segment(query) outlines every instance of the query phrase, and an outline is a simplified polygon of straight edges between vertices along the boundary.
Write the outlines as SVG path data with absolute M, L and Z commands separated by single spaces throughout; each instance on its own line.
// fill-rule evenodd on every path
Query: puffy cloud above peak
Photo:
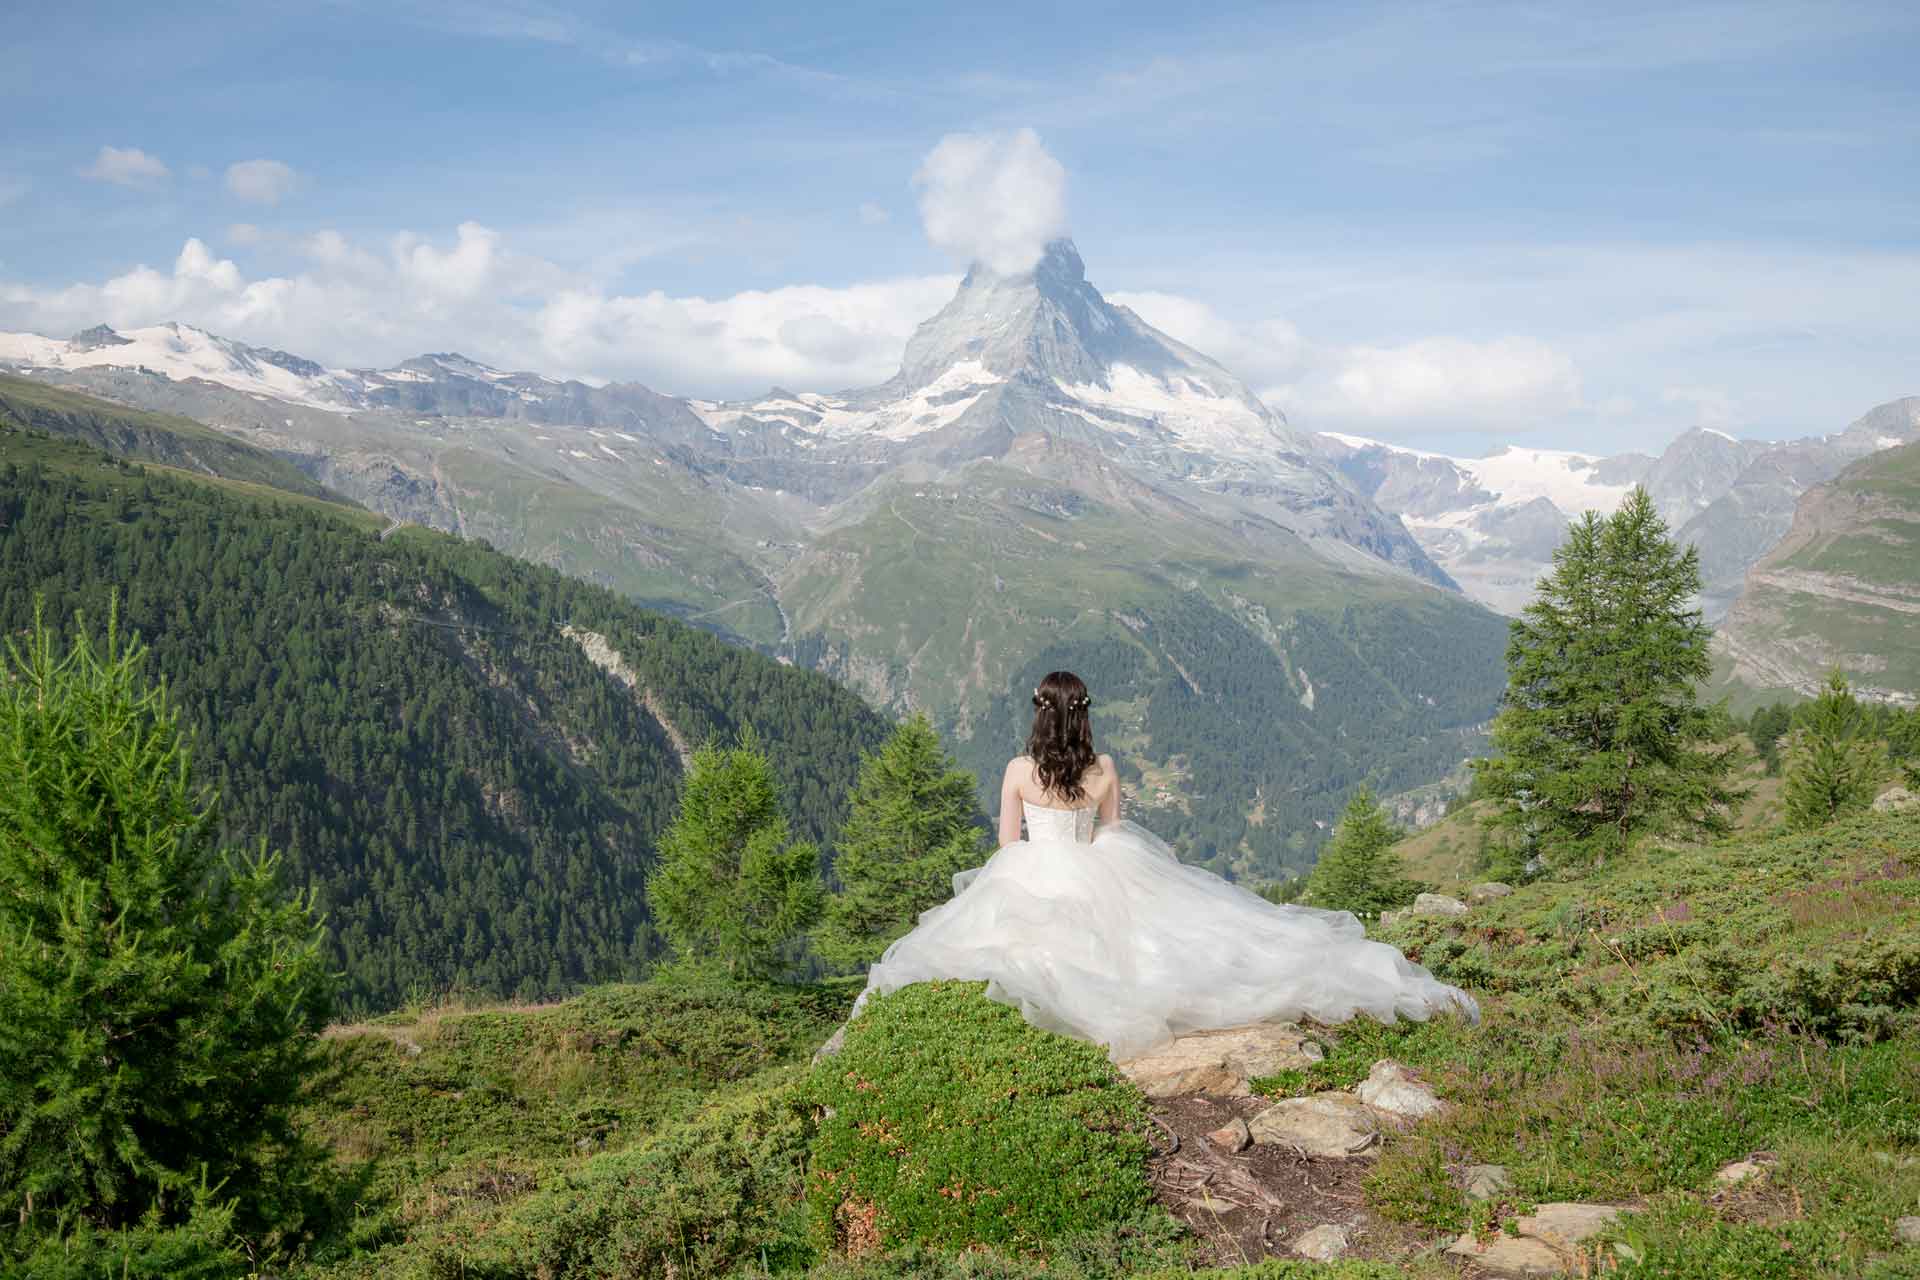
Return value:
M 82 177 L 124 186 L 136 187 L 152 185 L 170 177 L 171 170 L 158 158 L 138 148 L 119 148 L 103 144 L 92 163 L 79 171 Z
M 977 262 L 1002 275 L 1013 275 L 1033 269 L 1049 242 L 1067 234 L 1066 172 L 1031 128 L 1007 133 L 958 133 L 946 135 L 926 156 L 913 179 L 928 240 L 966 264 Z

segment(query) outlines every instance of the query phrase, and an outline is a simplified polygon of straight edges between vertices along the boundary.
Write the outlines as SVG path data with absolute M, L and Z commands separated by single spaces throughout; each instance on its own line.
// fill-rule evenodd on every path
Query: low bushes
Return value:
M 987 1000 L 979 983 L 938 982 L 913 986 L 874 1001 L 848 1028 L 843 1050 L 815 1071 L 811 1091 L 824 1110 L 806 1191 L 814 1238 L 820 1246 L 853 1252 L 916 1243 L 952 1248 L 988 1243 L 1026 1248 L 1134 1216 L 1148 1207 L 1144 1103 L 1135 1089 L 1118 1076 L 1101 1048 L 1035 1029 L 1013 1009 Z

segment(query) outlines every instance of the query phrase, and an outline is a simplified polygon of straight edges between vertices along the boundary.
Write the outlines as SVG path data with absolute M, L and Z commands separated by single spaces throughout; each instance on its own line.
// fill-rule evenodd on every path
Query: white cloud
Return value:
M 860 222 L 864 225 L 872 226 L 884 224 L 890 220 L 890 214 L 888 210 L 873 202 L 863 202 L 858 209 L 858 215 Z
M 467 221 L 448 239 L 401 234 L 380 245 L 359 244 L 331 229 L 286 242 L 305 262 L 296 273 L 251 279 L 196 238 L 187 241 L 168 272 L 141 265 L 108 280 L 49 290 L 0 282 L 0 328 L 62 335 L 101 321 L 125 329 L 177 319 L 237 339 L 286 349 L 333 366 L 385 365 L 426 350 L 459 350 L 496 364 L 588 379 L 633 379 L 669 392 L 719 397 L 753 395 L 778 382 L 802 390 L 867 385 L 891 376 L 913 327 L 949 299 L 958 281 L 952 276 L 911 277 L 835 287 L 798 285 L 711 298 L 613 292 L 538 257 L 518 253 L 493 229 Z
M 225 184 L 229 192 L 241 200 L 269 205 L 276 205 L 291 192 L 297 179 L 295 171 L 285 163 L 269 159 L 257 159 L 230 164 L 225 175 Z
M 162 161 L 138 148 L 120 148 L 103 145 L 92 163 L 79 171 L 80 176 L 124 186 L 135 187 L 151 185 L 170 177 L 170 170 Z
M 1247 325 L 1234 324 L 1205 303 L 1173 293 L 1118 293 L 1111 295 L 1159 329 L 1219 360 L 1299 425 L 1312 428 L 1397 426 L 1408 429 L 1461 428 L 1506 432 L 1540 425 L 1580 408 L 1582 381 L 1570 355 L 1534 337 L 1507 337 L 1483 342 L 1448 336 L 1430 336 L 1394 346 L 1310 342 L 1286 319 L 1274 318 Z
M 1481 342 L 1445 336 L 1424 338 L 1395 347 L 1354 346 L 1344 350 L 1322 384 L 1305 387 L 1305 404 L 1321 412 L 1351 419 L 1387 423 L 1417 419 L 1511 429 L 1574 410 L 1581 404 L 1580 376 L 1570 356 L 1546 343 L 1531 337 L 1507 337 Z
M 236 222 L 227 227 L 226 238 L 231 243 L 242 245 L 254 245 L 259 243 L 265 238 L 261 228 L 254 224 L 243 222 Z
M 1029 127 L 1009 133 L 948 134 L 928 153 L 914 177 L 924 226 L 930 242 L 967 263 L 978 262 L 1003 275 L 1029 271 L 1039 260 L 1048 241 L 1067 234 L 1066 172 Z

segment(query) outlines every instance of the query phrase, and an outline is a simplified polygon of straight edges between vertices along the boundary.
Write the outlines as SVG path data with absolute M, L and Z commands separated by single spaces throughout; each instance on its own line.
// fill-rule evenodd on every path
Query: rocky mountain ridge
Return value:
M 1401 518 L 1431 556 L 1474 598 L 1508 614 L 1525 606 L 1570 521 L 1587 509 L 1610 513 L 1635 485 L 1644 485 L 1679 540 L 1699 548 L 1705 586 L 1701 603 L 1710 621 L 1724 617 L 1752 564 L 1787 533 L 1799 496 L 1857 460 L 1920 438 L 1920 397 L 1881 404 L 1838 432 L 1782 442 L 1741 440 L 1716 430 L 1696 427 L 1677 438 L 1657 457 L 1633 452 L 1607 456 L 1505 445 L 1479 458 L 1457 458 L 1345 435 L 1324 434 L 1318 437 L 1355 487 Z

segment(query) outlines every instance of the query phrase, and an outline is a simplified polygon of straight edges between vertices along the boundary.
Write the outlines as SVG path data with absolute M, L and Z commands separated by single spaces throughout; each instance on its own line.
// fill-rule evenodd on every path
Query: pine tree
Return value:
M 1789 826 L 1808 830 L 1869 806 L 1886 767 L 1886 743 L 1871 738 L 1863 708 L 1852 693 L 1847 679 L 1838 670 L 1831 672 L 1820 696 L 1801 710 L 1789 750 L 1784 796 Z
M 1506 658 L 1510 684 L 1492 730 L 1493 757 L 1475 762 L 1486 795 L 1495 801 L 1490 821 L 1517 834 L 1523 847 L 1543 845 L 1556 856 L 1595 859 L 1624 848 L 1636 833 L 1682 828 L 1710 834 L 1726 830 L 1728 808 L 1738 796 L 1724 782 L 1734 762 L 1723 712 L 1697 705 L 1694 687 L 1709 674 L 1709 629 L 1689 602 L 1701 587 L 1697 550 L 1675 546 L 1644 489 L 1637 488 L 1611 518 L 1590 512 L 1572 525 L 1533 601 L 1512 624 Z
M 0 1251 L 41 1244 L 58 1252 L 93 1249 L 91 1233 L 133 1229 L 154 1241 L 177 1229 L 204 1243 L 212 1214 L 246 1232 L 285 1225 L 300 1143 L 290 1125 L 290 1111 L 332 1004 L 321 931 L 304 898 L 282 894 L 271 857 L 233 858 L 217 848 L 217 808 L 196 786 L 178 720 L 165 691 L 142 682 L 140 644 L 122 640 L 114 617 L 98 650 L 81 632 L 63 657 L 39 617 L 24 647 L 9 642 L 0 670 L 0 983 L 0 1219 L 22 1227 Z
M 1424 887 L 1407 876 L 1394 848 L 1399 836 L 1369 789 L 1363 787 L 1351 797 L 1329 843 L 1323 850 L 1308 879 L 1304 901 L 1316 907 L 1368 916 L 1409 904 Z
M 858 970 L 876 961 L 887 945 L 911 929 L 919 914 L 951 896 L 953 874 L 980 862 L 982 834 L 976 823 L 976 785 L 973 775 L 954 766 L 926 715 L 919 713 L 900 724 L 878 752 L 863 757 L 849 816 L 837 839 L 834 871 L 841 888 L 828 902 L 823 923 L 813 936 L 816 950 L 827 963 L 844 971 Z
M 681 959 L 715 962 L 736 978 L 765 977 L 778 971 L 789 944 L 818 920 L 826 898 L 814 843 L 793 841 L 780 805 L 772 768 L 757 738 L 749 731 L 730 749 L 707 743 L 694 753 L 687 767 L 678 817 L 659 843 L 660 860 L 647 882 L 647 900 L 662 933 Z

